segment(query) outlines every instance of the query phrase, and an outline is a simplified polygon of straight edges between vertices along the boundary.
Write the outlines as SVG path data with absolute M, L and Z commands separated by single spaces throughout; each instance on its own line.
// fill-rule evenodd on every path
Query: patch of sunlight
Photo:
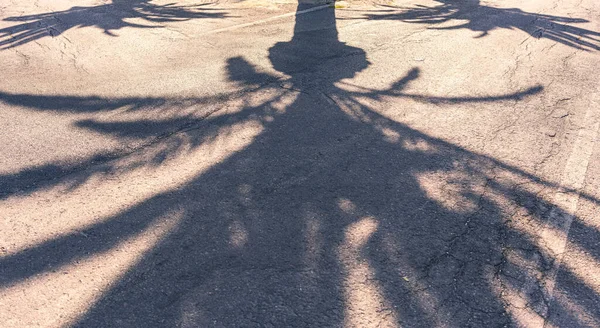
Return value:
M 342 198 L 338 200 L 338 207 L 343 211 L 346 213 L 353 213 L 356 209 L 356 207 L 354 203 L 348 199 L 344 198 Z
M 568 270 L 579 279 L 579 281 L 600 295 L 600 263 L 591 255 L 586 251 L 574 243 L 569 243 L 566 252 L 560 253 L 549 253 L 554 257 L 555 261 L 560 261 L 560 266 Z M 554 250 L 553 245 L 559 245 L 563 243 L 563 234 L 561 230 L 557 229 L 552 230 L 547 228 L 543 239 L 539 241 L 544 245 L 538 245 L 546 249 Z M 546 283 L 549 294 L 553 293 L 555 281 L 553 280 Z
M 47 190 L 38 191 L 27 195 L 16 195 L 0 201 L 0 211 L 5 219 L 0 221 L 0 244 L 3 248 L 4 256 L 10 256 L 26 249 L 50 240 L 81 231 L 136 206 L 153 197 L 181 187 L 206 171 L 249 145 L 263 130 L 262 124 L 255 120 L 249 120 L 220 129 L 212 138 L 197 146 L 188 134 L 181 135 L 177 141 L 177 149 L 169 151 L 173 156 L 166 159 L 158 165 L 147 165 L 149 158 L 155 158 L 155 153 L 165 152 L 160 144 L 110 163 L 108 171 L 98 170 L 89 176 L 84 171 L 81 185 L 73 187 L 67 182 Z
M 167 214 L 160 218 L 152 225 L 130 238 L 124 239 L 113 247 L 106 251 L 92 254 L 88 257 L 75 262 L 66 264 L 34 276 L 12 286 L 0 290 L 0 304 L 3 304 L 0 319 L 4 327 L 13 327 L 34 326 L 42 322 L 49 327 L 64 327 L 73 325 L 84 314 L 133 267 L 151 250 L 166 237 L 177 228 L 184 215 L 183 211 L 179 210 Z
M 583 306 L 576 301 L 572 299 L 564 292 L 560 291 L 556 291 L 553 295 L 553 301 L 559 304 L 559 306 L 566 310 L 570 315 L 572 317 L 579 321 L 581 327 L 600 327 L 600 322 L 593 315 L 589 313 L 588 309 Z M 558 327 L 547 321 L 545 328 L 558 328 Z
M 396 131 L 392 129 L 384 127 L 380 129 L 385 138 L 385 140 L 391 143 L 397 143 L 400 139 L 400 134 Z
M 345 277 L 343 284 L 345 301 L 345 327 L 365 327 L 369 326 L 386 327 L 399 327 L 396 313 L 385 298 L 378 284 L 375 274 L 369 264 L 368 260 L 361 255 L 363 249 L 373 234 L 377 231 L 378 223 L 373 217 L 364 217 L 346 228 L 344 242 L 338 247 L 338 257 L 344 269 Z
M 365 114 L 359 102 L 351 101 L 344 99 L 338 95 L 333 94 L 325 97 L 332 105 L 336 106 L 351 119 L 358 122 L 371 123 L 371 117 Z
M 530 266 L 539 266 L 541 259 L 534 257 L 533 262 L 517 257 L 508 257 L 509 261 L 523 270 L 527 271 L 525 284 L 518 289 L 510 287 L 498 290 L 498 296 L 511 305 L 510 312 L 514 319 L 525 327 L 531 322 L 536 323 L 543 319 L 532 309 L 532 305 L 528 303 L 528 298 L 534 293 L 536 289 L 540 289 L 546 299 L 551 300 L 555 297 L 559 297 L 558 302 L 566 302 L 560 290 L 556 291 L 556 277 L 560 269 L 566 270 L 575 276 L 579 282 L 600 295 L 600 264 L 593 256 L 576 244 L 567 242 L 567 232 L 561 227 L 552 227 L 546 224 L 540 232 L 539 226 L 521 225 L 514 227 L 531 243 L 537 246 L 543 252 L 543 256 L 549 258 L 545 261 L 552 260 L 553 266 L 542 276 Z M 575 303 L 571 302 L 569 304 L 573 309 L 577 307 Z M 573 314 L 583 316 L 586 311 Z M 554 210 L 551 215 L 560 215 Z M 562 215 L 570 215 L 561 211 Z
M 502 287 L 490 280 L 490 284 L 496 296 L 508 305 L 506 309 L 514 322 L 520 327 L 526 328 L 531 327 L 544 327 L 544 318 L 534 311 L 532 307 L 529 306 L 528 301 L 528 295 L 522 290 L 503 283 Z
M 477 207 L 477 198 L 468 195 L 473 195 L 477 192 L 482 192 L 486 180 L 476 181 L 472 181 L 477 179 L 466 172 L 460 171 L 442 172 L 426 172 L 417 174 L 416 178 L 421 188 L 426 194 L 428 199 L 435 202 L 440 206 L 451 211 L 464 214 L 474 212 Z
M 413 140 L 405 139 L 403 143 L 403 147 L 408 150 L 426 153 L 430 153 L 434 151 L 435 149 L 431 144 L 426 141 L 421 139 L 419 140 Z
M 400 276 L 405 283 L 404 287 L 410 292 L 410 297 L 418 302 L 421 309 L 427 313 L 428 319 L 432 319 L 435 327 L 447 327 L 447 322 L 450 322 L 451 314 L 444 310 L 435 294 L 427 284 L 419 279 L 419 271 L 414 269 L 410 264 L 410 261 L 403 257 L 407 255 L 406 252 L 402 252 L 402 246 L 398 244 L 395 233 L 385 233 L 381 245 L 393 270 Z
M 247 243 L 248 239 L 248 234 L 247 230 L 244 226 L 243 223 L 238 220 L 232 222 L 229 226 L 229 244 L 236 248 L 241 248 Z

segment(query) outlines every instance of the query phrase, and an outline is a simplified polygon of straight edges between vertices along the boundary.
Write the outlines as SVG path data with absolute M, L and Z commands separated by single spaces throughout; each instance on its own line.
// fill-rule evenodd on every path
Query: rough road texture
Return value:
M 0 321 L 3 327 L 528 327 L 600 327 L 600 95 L 600 5 L 596 0 L 402 1 L 384 4 L 342 3 L 312 11 L 314 4 L 272 2 L 208 3 L 133 0 L 35 1 L 0 2 Z

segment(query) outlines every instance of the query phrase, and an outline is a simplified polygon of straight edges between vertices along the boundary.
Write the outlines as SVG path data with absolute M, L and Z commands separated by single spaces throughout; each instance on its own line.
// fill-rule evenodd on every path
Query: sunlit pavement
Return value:
M 600 38 L 600 3 L 594 0 L 522 1 L 435 0 L 427 1 L 304 3 L 255 0 L 212 3 L 132 0 L 32 1 L 0 2 L 0 327 L 600 327 L 600 318 Z

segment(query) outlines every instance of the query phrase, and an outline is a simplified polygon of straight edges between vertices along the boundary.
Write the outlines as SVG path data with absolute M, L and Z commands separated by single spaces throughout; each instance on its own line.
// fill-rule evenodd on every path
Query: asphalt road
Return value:
M 594 0 L 523 1 L 427 0 L 381 3 L 338 2 L 334 5 L 255 0 L 212 3 L 129 0 L 39 1 L 0 3 L 0 322 L 6 327 L 600 327 L 600 89 L 600 5 Z

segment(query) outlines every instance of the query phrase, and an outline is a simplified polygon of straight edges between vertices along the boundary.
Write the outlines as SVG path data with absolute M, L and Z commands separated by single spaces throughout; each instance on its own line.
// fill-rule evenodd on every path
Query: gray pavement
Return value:
M 600 83 L 597 72 L 600 61 L 600 5 L 593 1 L 429 1 L 298 3 L 255 0 L 214 3 L 127 0 L 70 2 L 38 0 L 0 4 L 0 155 L 0 322 L 5 327 L 600 327 Z

